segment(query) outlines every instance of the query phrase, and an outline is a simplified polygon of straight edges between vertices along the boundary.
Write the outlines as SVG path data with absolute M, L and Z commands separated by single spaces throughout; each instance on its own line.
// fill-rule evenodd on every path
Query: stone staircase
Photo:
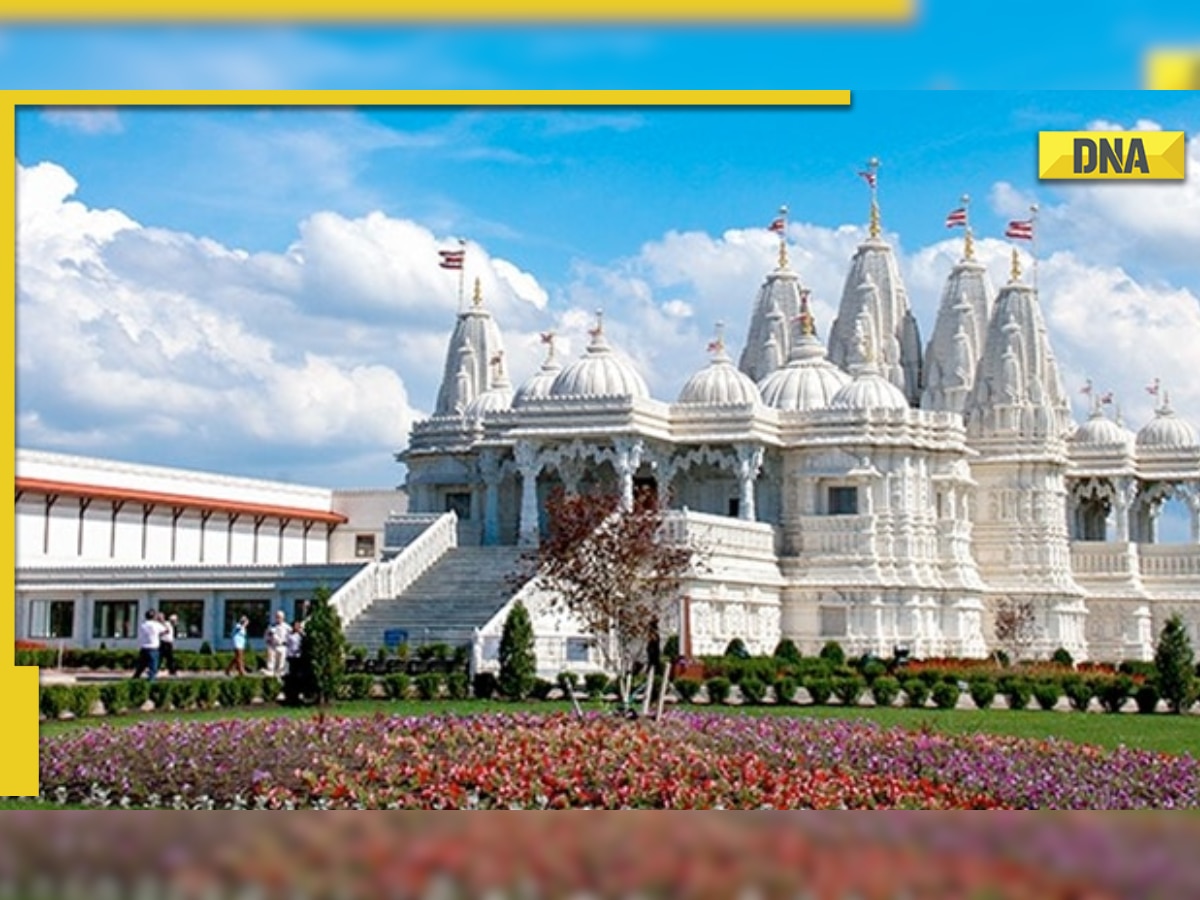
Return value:
M 438 642 L 454 645 L 470 643 L 475 628 L 482 627 L 511 597 L 520 587 L 509 580 L 518 568 L 521 549 L 516 547 L 455 547 L 446 552 L 437 562 L 398 597 L 375 601 L 345 628 L 345 635 L 351 647 L 365 647 L 372 653 L 385 643 L 385 632 L 397 629 L 406 631 L 409 647 Z

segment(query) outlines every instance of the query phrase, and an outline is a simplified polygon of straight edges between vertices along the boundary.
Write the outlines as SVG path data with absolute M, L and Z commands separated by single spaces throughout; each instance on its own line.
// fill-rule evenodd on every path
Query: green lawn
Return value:
M 731 715 L 783 715 L 866 719 L 888 727 L 923 728 L 948 733 L 983 733 L 1037 739 L 1052 737 L 1083 744 L 1114 748 L 1121 745 L 1166 753 L 1200 755 L 1200 715 L 1152 715 L 1061 712 L 961 709 L 952 710 L 827 706 L 716 707 L 717 711 Z M 369 700 L 342 703 L 328 711 L 335 715 L 403 714 L 417 716 L 435 714 L 473 715 L 490 712 L 567 712 L 571 707 L 567 702 L 443 701 L 434 702 Z M 225 718 L 304 717 L 319 714 L 311 708 L 292 709 L 263 705 L 244 709 L 139 714 L 41 723 L 41 734 L 45 737 L 99 727 L 120 727 L 161 718 L 208 722 Z M 0 810 L 46 808 L 29 800 L 0 800 Z M 585 710 L 602 709 L 598 704 L 584 703 Z M 678 707 L 707 712 L 708 706 Z

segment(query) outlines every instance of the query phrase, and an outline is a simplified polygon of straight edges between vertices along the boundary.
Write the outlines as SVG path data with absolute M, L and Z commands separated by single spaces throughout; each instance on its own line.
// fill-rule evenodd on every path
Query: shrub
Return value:
M 277 701 L 282 691 L 282 681 L 269 675 L 261 680 L 261 695 L 264 702 L 272 703 Z
M 673 681 L 673 685 L 676 692 L 682 702 L 687 703 L 693 703 L 702 685 L 700 680 L 693 678 L 680 678 Z
M 178 710 L 187 709 L 195 705 L 197 685 L 196 681 L 189 679 L 177 679 L 170 681 L 168 695 L 171 706 Z
M 577 673 L 566 671 L 559 673 L 556 680 L 559 687 L 562 690 L 564 697 L 569 697 L 572 693 L 579 695 L 579 677 Z
M 555 687 L 554 683 L 548 680 L 540 678 L 535 678 L 530 693 L 533 698 L 539 700 L 544 700 L 548 699 L 550 693 Z
M 866 682 L 859 675 L 834 677 L 832 684 L 834 693 L 840 702 L 845 706 L 857 706 L 866 688 Z
M 743 679 L 739 686 L 743 702 L 752 705 L 759 705 L 763 703 L 766 693 L 766 685 L 756 677 L 748 676 Z
M 1139 713 L 1144 714 L 1152 714 L 1156 712 L 1160 696 L 1157 688 L 1152 682 L 1146 682 L 1139 686 L 1135 692 L 1134 697 Z
M 782 638 L 776 646 L 773 653 L 774 658 L 786 663 L 799 663 L 802 659 L 802 655 L 793 640 L 789 638 Z
M 887 665 L 882 661 L 873 657 L 866 657 L 862 662 L 860 670 L 868 685 L 872 684 L 877 678 L 887 674 Z
M 213 649 L 210 643 L 206 640 L 201 643 L 198 653 L 202 655 L 209 656 L 213 655 Z
M 498 689 L 498 681 L 495 674 L 491 672 L 477 672 L 474 677 L 472 685 L 472 690 L 473 694 L 477 699 L 486 700 L 490 700 L 496 693 Z
M 1136 678 L 1151 679 L 1155 677 L 1157 673 L 1154 663 L 1149 661 L 1131 660 L 1127 660 L 1120 663 L 1118 670 L 1119 673 L 1129 675 Z
M 870 686 L 871 693 L 876 706 L 887 707 L 892 706 L 900 694 L 900 682 L 892 676 L 883 675 L 875 679 Z
M 1073 709 L 1082 712 L 1086 712 L 1094 695 L 1094 684 L 1089 680 L 1077 677 L 1063 679 L 1063 689 Z
M 1161 696 L 1167 703 L 1173 713 L 1179 714 L 1190 708 L 1195 698 L 1196 673 L 1193 668 L 1195 663 L 1193 650 L 1181 616 L 1177 612 L 1168 619 L 1161 634 L 1155 651 L 1156 685 Z
M 149 684 L 149 698 L 153 705 L 156 711 L 167 709 L 170 704 L 170 683 L 157 680 Z
M 141 679 L 135 679 L 127 682 L 129 701 L 129 708 L 136 711 L 141 709 L 149 697 L 149 683 Z
M 375 681 L 374 676 L 366 673 L 355 673 L 344 676 L 343 684 L 343 693 L 346 698 L 353 701 L 362 701 L 370 698 Z
M 234 679 L 238 689 L 238 701 L 240 705 L 247 706 L 251 705 L 254 701 L 260 697 L 261 686 L 259 677 L 248 676 L 242 677 L 238 677 Z
M 808 679 L 805 679 L 804 684 L 810 695 L 815 705 L 827 705 L 833 693 L 833 683 L 831 679 L 827 677 L 822 676 Z
M 1119 713 L 1133 692 L 1134 684 L 1132 678 L 1126 675 L 1118 675 L 1102 679 L 1097 684 L 1097 696 L 1106 712 L 1113 713 Z
M 71 691 L 69 702 L 71 712 L 78 718 L 92 715 L 92 710 L 99 697 L 99 689 L 94 685 L 75 685 Z
M 100 699 L 108 715 L 115 715 L 129 708 L 129 683 L 125 681 L 105 683 L 100 688 Z
M 673 634 L 668 637 L 664 643 L 661 654 L 664 659 L 673 664 L 681 656 L 679 635 Z
M 309 616 L 306 620 L 301 650 L 304 668 L 311 676 L 311 687 L 314 698 L 319 705 L 328 705 L 338 697 L 341 683 L 345 670 L 345 640 L 339 614 L 329 601 L 331 595 L 329 589 L 322 585 L 315 590 L 311 599 Z
M 200 679 L 195 682 L 196 686 L 196 691 L 195 698 L 197 706 L 204 709 L 211 708 L 217 699 L 219 682 L 213 679 Z
M 968 691 L 973 703 L 977 709 L 984 710 L 991 709 L 997 693 L 996 683 L 988 676 L 977 676 L 968 682 Z
M 734 659 L 747 660 L 752 657 L 744 642 L 741 638 L 735 637 L 729 641 L 724 651 L 723 655 L 728 658 Z
M 722 677 L 709 678 L 705 683 L 709 702 L 713 704 L 724 704 L 728 699 L 731 686 L 729 679 Z
M 457 670 L 448 674 L 446 678 L 446 687 L 449 698 L 453 700 L 462 700 L 468 697 L 470 684 L 467 672 Z
M 846 660 L 845 653 L 840 644 L 836 641 L 830 641 L 825 643 L 820 652 L 819 657 L 834 667 L 844 665 Z
M 40 708 L 43 715 L 50 720 L 56 720 L 71 707 L 71 688 L 66 685 L 50 685 L 42 688 L 40 696 Z
M 1069 668 L 1073 668 L 1074 664 L 1073 656 L 1064 648 L 1060 647 L 1055 650 L 1051 657 L 1051 662 Z
M 1054 709 L 1063 693 L 1061 682 L 1055 678 L 1044 678 L 1036 681 L 1033 686 L 1034 699 L 1040 708 L 1047 711 Z
M 218 688 L 218 700 L 222 708 L 230 708 L 239 705 L 240 701 L 240 690 L 235 677 L 217 682 Z
M 439 698 L 443 683 L 443 677 L 441 673 L 435 672 L 428 672 L 417 676 L 414 681 L 418 697 L 424 701 L 430 701 Z
M 598 698 L 602 697 L 608 688 L 609 680 L 608 676 L 603 673 L 589 673 L 584 676 L 584 683 L 585 689 L 590 697 L 594 698 Z
M 798 687 L 796 679 L 789 676 L 783 676 L 778 679 L 775 684 L 775 699 L 778 704 L 789 704 L 793 702 Z
M 1028 679 L 1018 676 L 1006 677 L 1000 681 L 1000 689 L 1010 709 L 1019 710 L 1025 709 L 1032 698 L 1032 685 Z
M 383 677 L 382 682 L 385 694 L 388 699 L 400 701 L 408 698 L 411 686 L 411 679 L 406 673 L 391 673 Z M 488 674 L 494 686 L 495 676 L 490 673 L 480 673 L 479 675 Z
M 938 709 L 955 709 L 960 696 L 960 689 L 957 683 L 944 680 L 935 685 L 932 689 L 931 694 L 933 702 Z
M 504 624 L 499 649 L 499 659 L 500 665 L 498 682 L 501 693 L 510 700 L 524 700 L 535 687 L 537 662 L 534 647 L 534 638 L 532 626 L 527 609 L 519 599 L 511 608 Z
M 919 678 L 909 678 L 904 681 L 902 685 L 906 698 L 906 705 L 910 707 L 920 708 L 925 706 L 929 697 L 930 689 L 927 683 Z

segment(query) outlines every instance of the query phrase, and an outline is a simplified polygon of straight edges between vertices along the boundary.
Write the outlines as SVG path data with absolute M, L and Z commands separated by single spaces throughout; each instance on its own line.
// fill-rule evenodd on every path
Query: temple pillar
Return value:
M 498 450 L 487 448 L 481 454 L 479 461 L 480 474 L 484 484 L 483 532 L 482 542 L 484 546 L 496 546 L 499 542 L 500 523 L 499 514 L 499 486 L 501 478 L 501 470 Z
M 760 445 L 746 444 L 738 444 L 735 448 L 737 456 L 736 470 L 739 483 L 739 519 L 751 521 L 756 520 L 754 485 L 762 466 L 763 456 L 763 449 Z
M 1185 487 L 1187 502 L 1190 514 L 1190 538 L 1192 543 L 1200 543 L 1200 481 L 1190 483 Z
M 518 472 L 521 478 L 521 499 L 519 529 L 519 545 L 524 546 L 537 546 L 540 539 L 539 513 L 537 495 L 537 479 L 541 466 L 537 447 L 529 441 L 519 441 L 515 446 L 514 457 Z
M 614 468 L 618 477 L 622 511 L 629 511 L 633 509 L 633 478 L 641 463 L 644 447 L 643 441 L 638 438 L 621 437 L 614 439 L 613 443 L 616 454 L 614 462 Z
M 1113 513 L 1114 517 L 1115 541 L 1119 543 L 1126 543 L 1130 541 L 1130 510 L 1136 487 L 1131 478 L 1121 478 L 1114 481 L 1114 488 Z

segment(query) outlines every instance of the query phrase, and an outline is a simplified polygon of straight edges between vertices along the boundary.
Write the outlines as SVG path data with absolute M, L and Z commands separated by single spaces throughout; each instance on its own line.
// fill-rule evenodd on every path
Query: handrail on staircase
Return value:
M 452 511 L 441 515 L 393 558 L 385 561 L 374 560 L 366 565 L 333 594 L 330 601 L 339 614 L 344 628 L 377 600 L 398 596 L 450 550 L 457 546 L 457 515 Z

